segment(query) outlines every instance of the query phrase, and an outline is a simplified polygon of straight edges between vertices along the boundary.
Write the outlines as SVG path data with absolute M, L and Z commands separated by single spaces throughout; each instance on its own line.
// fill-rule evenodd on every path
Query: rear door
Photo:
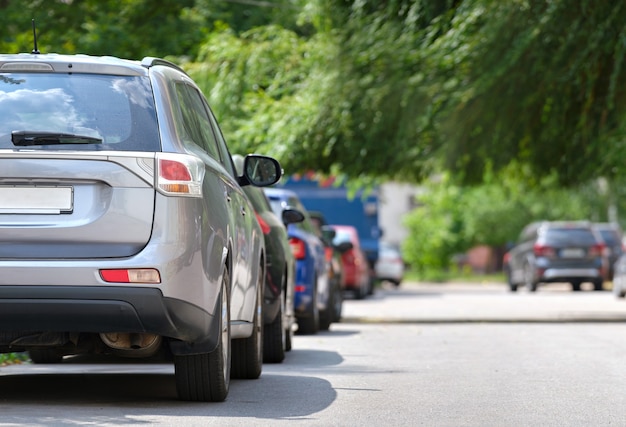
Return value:
M 153 154 L 128 153 L 14 152 L 0 152 L 0 257 L 18 259 L 98 258 L 127 257 L 138 253 L 147 243 L 151 235 L 154 206 L 154 192 L 151 175 L 144 170 L 153 165 Z

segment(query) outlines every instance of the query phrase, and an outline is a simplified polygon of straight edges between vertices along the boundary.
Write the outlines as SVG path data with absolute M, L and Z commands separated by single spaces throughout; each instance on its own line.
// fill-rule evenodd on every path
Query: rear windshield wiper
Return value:
M 84 135 L 53 132 L 33 131 L 13 131 L 11 134 L 12 143 L 16 146 L 51 145 L 66 144 L 101 144 L 103 139 Z

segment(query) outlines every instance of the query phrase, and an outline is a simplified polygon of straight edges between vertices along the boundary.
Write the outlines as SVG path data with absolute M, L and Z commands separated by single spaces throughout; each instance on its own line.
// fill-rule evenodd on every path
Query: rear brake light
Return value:
M 590 247 L 589 252 L 589 256 L 595 257 L 600 256 L 607 256 L 607 247 L 603 244 L 601 242 Z
M 271 229 L 271 228 L 267 223 L 258 213 L 259 212 L 255 212 L 255 213 L 257 220 L 261 227 L 263 234 L 267 235 L 268 234 L 270 233 Z
M 101 277 L 105 282 L 118 283 L 149 283 L 156 284 L 161 283 L 159 271 L 155 269 L 103 269 L 99 271 Z
M 304 242 L 302 240 L 295 238 L 291 238 L 289 241 L 290 246 L 295 259 L 300 260 L 304 259 L 306 255 L 306 250 Z
M 553 257 L 556 255 L 556 251 L 553 247 L 537 244 L 535 244 L 533 248 L 533 253 L 534 251 L 535 256 L 542 257 Z
M 158 190 L 167 195 L 176 195 L 183 196 L 202 197 L 202 184 L 204 176 L 204 165 L 201 160 L 193 156 L 162 153 L 158 155 L 158 162 L 157 181 L 156 186 Z
M 191 181 L 191 176 L 189 171 L 185 165 L 176 161 L 164 159 L 160 160 L 160 177 L 173 181 Z
M 333 249 L 330 247 L 325 247 L 325 257 L 326 261 L 331 261 L 333 256 Z

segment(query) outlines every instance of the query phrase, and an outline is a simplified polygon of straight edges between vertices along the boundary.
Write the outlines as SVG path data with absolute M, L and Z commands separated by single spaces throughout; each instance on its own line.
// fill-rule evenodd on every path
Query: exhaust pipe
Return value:
M 127 357 L 148 357 L 155 354 L 161 348 L 162 337 L 154 334 L 136 333 L 101 333 L 100 337 L 104 344 L 113 350 L 115 354 Z

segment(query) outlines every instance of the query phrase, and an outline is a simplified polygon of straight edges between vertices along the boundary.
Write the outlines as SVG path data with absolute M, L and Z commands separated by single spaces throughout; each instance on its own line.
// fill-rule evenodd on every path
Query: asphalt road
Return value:
M 293 349 L 282 364 L 265 365 L 260 380 L 232 380 L 229 398 L 223 403 L 193 403 L 177 401 L 172 366 L 165 364 L 140 364 L 129 361 L 106 363 L 75 359 L 53 366 L 25 364 L 0 368 L 0 426 L 287 426 L 474 426 L 478 427 L 593 426 L 626 426 L 626 369 L 624 362 L 626 351 L 626 300 L 616 300 L 610 292 L 571 292 L 565 287 L 553 286 L 531 294 L 524 291 L 509 293 L 503 284 L 459 285 L 405 284 L 400 289 L 384 288 L 367 300 L 346 300 L 342 322 L 315 336 L 295 336 Z

